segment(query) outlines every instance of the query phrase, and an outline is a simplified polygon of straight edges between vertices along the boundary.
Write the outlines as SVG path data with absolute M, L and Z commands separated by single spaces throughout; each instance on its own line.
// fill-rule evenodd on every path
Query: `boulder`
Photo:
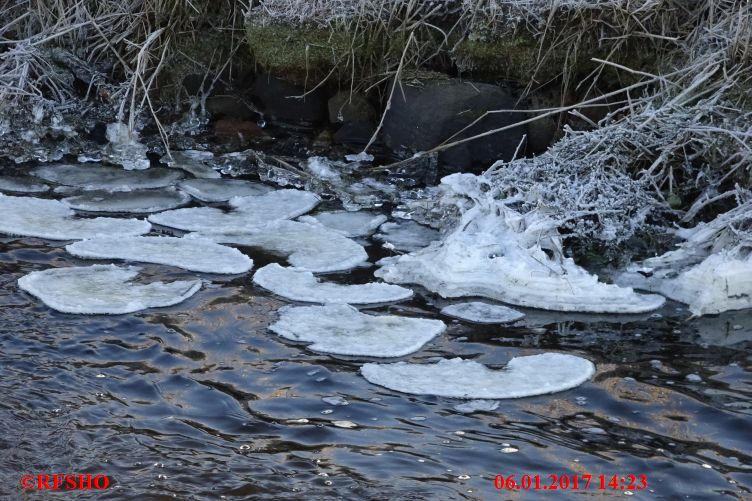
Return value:
M 427 150 L 437 146 L 456 134 L 452 141 L 468 137 L 512 124 L 525 118 L 524 114 L 494 113 L 481 119 L 462 133 L 457 133 L 484 115 L 487 111 L 516 108 L 517 104 L 509 90 L 495 85 L 452 79 L 426 81 L 422 85 L 402 84 L 395 92 L 383 126 L 382 134 L 385 145 L 395 151 L 409 153 Z M 520 126 L 465 143 L 439 153 L 439 165 L 443 174 L 462 171 L 480 173 L 497 160 L 511 160 L 526 133 L 526 127 Z
M 266 117 L 276 121 L 300 125 L 311 125 L 326 122 L 328 118 L 328 100 L 326 94 L 320 89 L 313 90 L 303 97 L 294 97 L 306 94 L 306 90 L 302 87 L 272 76 L 268 74 L 261 74 L 254 83 L 252 90 L 252 95 L 260 104 L 260 108 Z
M 363 95 L 346 91 L 340 91 L 328 100 L 329 119 L 330 123 L 365 122 L 377 121 L 379 117 L 375 108 Z

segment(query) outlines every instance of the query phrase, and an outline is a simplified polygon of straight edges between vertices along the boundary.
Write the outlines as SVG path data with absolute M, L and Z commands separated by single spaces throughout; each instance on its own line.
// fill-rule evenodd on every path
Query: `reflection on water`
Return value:
M 74 472 L 108 474 L 115 485 L 104 496 L 109 499 L 423 499 L 535 499 L 543 493 L 502 493 L 493 489 L 495 475 L 552 474 L 647 475 L 649 489 L 634 493 L 637 499 L 752 498 L 752 314 L 744 312 L 687 323 L 688 312 L 672 302 L 656 316 L 612 317 L 529 312 L 526 327 L 473 326 L 445 319 L 449 331 L 406 360 L 418 361 L 443 356 L 461 356 L 489 364 L 502 364 L 512 356 L 538 353 L 543 348 L 587 356 L 599 365 L 595 379 L 576 389 L 550 396 L 504 401 L 496 411 L 463 414 L 454 409 L 459 400 L 401 394 L 368 384 L 357 372 L 363 359 L 318 355 L 266 331 L 283 301 L 252 285 L 250 278 L 207 276 L 213 283 L 179 306 L 120 316 L 74 316 L 56 313 L 16 288 L 16 279 L 33 270 L 86 263 L 65 254 L 62 243 L 0 239 L 0 456 L 0 491 L 10 499 L 20 499 L 19 479 L 22 473 Z M 443 300 L 429 296 L 378 310 L 437 318 Z M 173 268 L 144 264 L 147 276 L 169 280 L 195 276 Z M 374 270 L 358 270 L 329 279 L 365 282 Z M 551 499 L 581 499 L 582 492 L 558 491 Z M 588 494 L 622 496 L 623 491 L 598 491 L 592 484 Z M 258 268 L 272 258 L 253 254 Z M 76 498 L 101 498 L 101 493 L 83 493 Z M 358 425 L 352 429 L 334 421 L 348 421 Z

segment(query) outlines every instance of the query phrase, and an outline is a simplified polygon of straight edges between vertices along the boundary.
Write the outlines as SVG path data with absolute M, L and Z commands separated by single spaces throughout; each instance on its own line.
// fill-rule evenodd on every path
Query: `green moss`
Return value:
M 458 43 L 452 53 L 452 57 L 459 69 L 468 71 L 475 75 L 499 77 L 524 85 L 533 80 L 540 82 L 547 82 L 561 73 L 566 60 L 566 54 L 564 50 L 553 51 L 543 54 L 543 60 L 539 62 L 539 43 L 526 33 L 511 33 L 493 40 L 486 40 L 479 36 L 470 36 Z
M 355 74 L 356 80 L 364 80 L 384 71 L 389 63 L 398 62 L 407 41 L 408 34 L 401 31 L 391 31 L 387 37 L 383 31 L 356 29 L 351 24 L 334 24 L 327 26 L 295 26 L 275 23 L 269 24 L 250 19 L 246 25 L 247 40 L 251 52 L 257 64 L 270 72 L 287 80 L 300 83 L 304 80 L 320 79 L 326 76 L 334 69 L 335 80 L 349 80 Z M 425 42 L 433 43 L 432 39 Z

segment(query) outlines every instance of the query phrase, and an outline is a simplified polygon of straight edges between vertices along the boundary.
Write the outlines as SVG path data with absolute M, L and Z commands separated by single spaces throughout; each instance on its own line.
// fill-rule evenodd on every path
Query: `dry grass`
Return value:
M 161 69 L 176 55 L 175 39 L 193 31 L 203 25 L 209 12 L 227 3 L 237 25 L 244 8 L 243 4 L 234 0 L 211 1 L 207 0 L 53 0 L 24 0 L 0 8 L 0 101 L 9 109 L 34 107 L 40 116 L 72 108 L 92 98 L 97 99 L 102 105 L 111 107 L 117 120 L 127 121 L 132 130 L 139 115 L 145 110 L 156 111 L 150 97 Z M 80 85 L 89 86 L 85 94 L 81 96 Z

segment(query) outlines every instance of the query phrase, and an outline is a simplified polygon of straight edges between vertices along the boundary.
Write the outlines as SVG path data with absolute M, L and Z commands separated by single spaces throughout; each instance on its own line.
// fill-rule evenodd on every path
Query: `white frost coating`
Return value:
M 172 185 L 182 178 L 182 173 L 176 170 L 161 168 L 151 168 L 144 170 L 130 171 L 114 167 L 67 164 L 56 164 L 37 168 L 30 172 L 36 176 L 49 181 L 68 186 L 78 187 L 85 190 L 130 191 L 138 189 L 147 189 L 160 188 Z
M 553 393 L 567 390 L 578 386 L 591 378 L 595 372 L 595 367 L 589 360 L 571 355 L 556 353 L 545 353 L 537 355 L 512 358 L 503 370 L 492 370 L 480 363 L 459 358 L 441 360 L 437 363 L 427 364 L 416 364 L 401 362 L 390 364 L 367 363 L 361 367 L 361 373 L 371 383 L 404 393 L 468 399 L 496 399 L 519 398 Z
M 97 217 L 92 219 L 76 218 L 75 212 L 59 201 L 26 197 L 16 197 L 0 195 L 0 233 L 12 235 L 36 237 L 54 240 L 75 240 L 91 238 L 99 236 L 132 236 L 145 234 L 151 230 L 151 226 L 148 222 L 141 220 Z
M 153 307 L 164 307 L 177 304 L 192 296 L 201 288 L 201 280 L 177 281 L 169 283 L 155 282 L 148 284 L 136 284 L 129 282 L 138 275 L 139 268 L 133 267 L 122 268 L 114 265 L 96 265 L 88 267 L 59 268 L 33 272 L 17 280 L 20 288 L 37 297 L 51 308 L 64 313 L 87 314 L 122 314 L 134 312 Z
M 206 202 L 225 202 L 236 196 L 256 196 L 263 195 L 273 190 L 270 186 L 259 183 L 254 183 L 249 181 L 233 179 L 188 179 L 180 182 L 178 186 L 181 190 L 189 194 L 199 200 Z
M 384 242 L 396 250 L 407 252 L 412 252 L 426 247 L 432 242 L 439 239 L 440 235 L 438 231 L 434 229 L 410 220 L 401 220 L 397 222 L 387 222 L 380 226 L 380 233 L 376 234 L 374 238 Z
M 395 302 L 410 298 L 414 294 L 411 290 L 395 285 L 380 283 L 374 283 L 355 285 L 343 285 L 332 283 L 321 282 L 309 271 L 289 267 L 285 268 L 274 262 L 258 270 L 253 277 L 254 283 L 280 296 L 296 301 L 318 303 L 373 304 Z
M 278 220 L 263 226 L 248 228 L 243 232 L 201 233 L 205 237 L 217 242 L 255 247 L 286 256 L 288 262 L 293 266 L 313 272 L 327 272 L 344 271 L 358 266 L 367 261 L 368 255 L 362 246 L 338 233 L 319 225 L 283 220 Z
M 296 217 L 307 212 L 317 205 L 320 200 L 315 194 L 297 190 L 277 190 L 260 196 L 244 197 L 234 197 L 229 202 L 235 209 L 229 212 L 209 207 L 203 207 L 180 209 L 169 211 L 149 216 L 149 220 L 153 223 L 188 231 L 208 232 L 246 232 L 251 231 L 272 221 Z
M 632 289 L 599 282 L 598 278 L 575 264 L 573 259 L 563 257 L 561 238 L 556 229 L 557 223 L 539 212 L 522 214 L 486 195 L 480 187 L 481 178 L 470 174 L 453 174 L 442 179 L 442 187 L 472 200 L 472 206 L 466 206 L 456 229 L 439 242 L 435 242 L 425 249 L 413 253 L 383 259 L 376 276 L 393 283 L 417 283 L 445 297 L 480 296 L 515 305 L 560 311 L 575 311 L 601 313 L 638 313 L 654 310 L 662 306 L 666 300 L 662 296 L 637 294 Z
M 341 355 L 377 357 L 401 357 L 420 350 L 425 344 L 445 330 L 445 326 L 442 321 L 386 315 L 379 316 L 362 314 L 351 305 L 334 305 L 298 307 L 286 306 L 279 310 L 280 319 L 269 328 L 274 332 L 285 338 L 295 341 L 311 342 L 310 349 L 320 352 Z
M 370 235 L 383 223 L 387 220 L 386 216 L 368 211 L 332 211 L 330 212 L 324 212 L 309 216 L 303 216 L 299 218 L 299 221 L 310 223 L 319 223 L 348 237 L 358 237 Z
M 467 321 L 485 324 L 507 323 L 516 321 L 525 317 L 525 314 L 510 308 L 500 305 L 496 305 L 480 302 L 466 302 L 447 306 L 441 310 L 442 314 Z
M 7 191 L 19 193 L 39 193 L 48 191 L 51 188 L 47 185 L 36 181 L 32 178 L 26 177 L 4 176 L 0 176 L 0 191 Z
M 667 261 L 670 266 L 652 268 L 640 267 L 617 276 L 617 282 L 639 288 L 661 293 L 672 299 L 689 305 L 690 312 L 696 316 L 721 313 L 726 311 L 752 308 L 752 252 L 745 257 L 729 252 L 720 252 L 709 256 L 698 264 L 683 268 L 678 274 L 674 267 L 670 265 L 679 251 L 672 251 Z M 651 262 L 658 263 L 658 257 Z
M 101 238 L 76 242 L 65 247 L 66 251 L 77 257 L 93 259 L 119 259 L 152 263 L 178 267 L 192 271 L 223 274 L 238 274 L 247 272 L 253 267 L 253 261 L 236 249 L 220 245 L 214 242 L 197 238 L 190 239 L 170 237 L 128 237 L 124 238 Z
M 125 192 L 90 191 L 80 195 L 64 198 L 62 201 L 73 209 L 92 212 L 139 213 L 152 213 L 176 208 L 189 202 L 190 196 L 173 189 L 164 189 L 162 190 L 137 190 Z

